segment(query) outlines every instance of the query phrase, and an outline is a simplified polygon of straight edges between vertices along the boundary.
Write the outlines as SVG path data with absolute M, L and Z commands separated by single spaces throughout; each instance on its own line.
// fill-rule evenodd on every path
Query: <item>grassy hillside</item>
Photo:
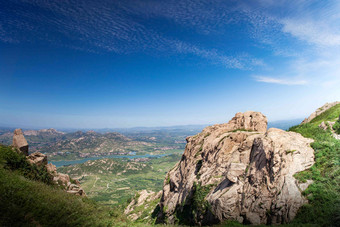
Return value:
M 45 176 L 46 171 L 37 167 L 29 165 L 26 161 L 24 157 L 12 151 L 10 147 L 4 146 L 0 146 L 0 226 L 130 226 L 135 224 L 129 222 L 122 215 L 122 211 L 116 208 L 112 209 L 100 206 L 90 199 L 68 194 L 57 187 L 50 181 L 46 180 Z
M 309 203 L 301 208 L 294 222 L 295 223 L 310 223 L 319 224 L 325 226 L 340 226 L 340 141 L 335 139 L 332 135 L 330 128 L 326 131 L 325 131 L 318 127 L 322 121 L 328 121 L 334 122 L 338 120 L 340 113 L 340 104 L 331 108 L 314 119 L 309 123 L 292 127 L 288 130 L 300 133 L 306 137 L 314 139 L 312 146 L 315 151 L 315 164 L 308 170 L 298 173 L 295 177 L 300 181 L 312 180 L 315 182 L 307 188 L 303 193 L 307 196 Z

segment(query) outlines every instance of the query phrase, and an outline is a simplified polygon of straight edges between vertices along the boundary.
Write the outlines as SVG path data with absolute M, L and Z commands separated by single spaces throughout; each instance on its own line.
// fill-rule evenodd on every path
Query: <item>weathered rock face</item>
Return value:
M 27 157 L 28 153 L 28 148 L 29 146 L 25 138 L 21 129 L 15 129 L 13 139 L 13 147 L 14 147 L 20 152 L 26 155 Z
M 238 114 L 227 124 L 216 125 L 205 128 L 200 134 L 187 138 L 188 143 L 181 160 L 167 175 L 164 184 L 158 221 L 172 223 L 195 224 L 200 225 L 218 223 L 224 220 L 236 220 L 242 223 L 259 224 L 274 224 L 288 222 L 292 220 L 299 209 L 306 201 L 301 194 L 301 190 L 306 188 L 306 185 L 298 183 L 293 176 L 296 173 L 304 170 L 312 166 L 314 162 L 314 152 L 310 145 L 313 140 L 304 138 L 299 134 L 278 129 L 270 129 L 266 131 L 266 118 L 260 113 L 252 113 L 252 118 L 248 112 L 244 114 Z M 238 120 L 240 119 L 250 119 L 244 116 L 250 116 L 251 120 Z M 254 130 L 254 132 L 242 131 L 245 130 Z M 237 124 L 240 128 L 235 129 Z
M 228 125 L 231 129 L 229 130 L 237 130 L 241 129 L 249 131 L 251 131 L 266 132 L 267 128 L 267 119 L 262 113 L 250 111 L 248 111 L 244 113 L 238 113 L 229 121 Z
M 307 123 L 313 120 L 313 119 L 329 109 L 336 105 L 340 104 L 340 102 L 338 101 L 331 103 L 327 103 L 321 107 L 319 108 L 314 112 L 307 118 L 303 120 L 301 124 Z

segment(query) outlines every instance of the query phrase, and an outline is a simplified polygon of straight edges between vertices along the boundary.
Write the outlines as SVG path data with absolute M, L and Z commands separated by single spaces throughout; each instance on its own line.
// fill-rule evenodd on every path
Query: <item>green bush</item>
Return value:
M 211 211 L 210 203 L 204 198 L 209 194 L 209 193 L 214 185 L 211 185 L 213 184 L 203 186 L 199 183 L 194 182 L 192 195 L 189 195 L 181 205 L 176 211 L 176 219 L 178 224 L 191 225 L 195 224 L 203 220 L 200 219 L 206 214 Z
M 340 120 L 336 121 L 336 122 L 333 126 L 333 128 L 337 134 L 340 134 Z

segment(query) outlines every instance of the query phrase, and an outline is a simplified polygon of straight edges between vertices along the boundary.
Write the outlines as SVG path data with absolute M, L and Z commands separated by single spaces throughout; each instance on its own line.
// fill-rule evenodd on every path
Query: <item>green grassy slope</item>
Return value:
M 306 137 L 314 139 L 312 146 L 315 151 L 315 164 L 309 169 L 294 175 L 298 180 L 303 182 L 309 179 L 315 181 L 303 192 L 310 202 L 301 208 L 293 223 L 312 223 L 324 226 L 340 226 L 340 141 L 334 138 L 330 130 L 324 131 L 317 126 L 323 121 L 335 121 L 339 118 L 340 112 L 340 104 L 331 108 L 308 123 L 292 127 L 288 130 L 300 133 Z
M 51 182 L 45 182 L 44 176 L 45 172 L 37 167 L 26 166 L 24 157 L 15 153 L 10 147 L 0 145 L 0 226 L 142 226 L 144 225 L 131 223 L 122 215 L 122 211 L 115 207 L 115 209 L 101 206 L 89 199 L 69 194 L 63 191 Z M 39 171 L 32 172 L 36 167 Z

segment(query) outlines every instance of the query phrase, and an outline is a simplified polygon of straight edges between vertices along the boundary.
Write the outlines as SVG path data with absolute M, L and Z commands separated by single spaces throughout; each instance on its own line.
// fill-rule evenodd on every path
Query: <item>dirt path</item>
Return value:
M 92 189 L 96 187 L 96 182 L 100 179 L 97 175 L 96 178 L 91 189 L 92 192 Z

